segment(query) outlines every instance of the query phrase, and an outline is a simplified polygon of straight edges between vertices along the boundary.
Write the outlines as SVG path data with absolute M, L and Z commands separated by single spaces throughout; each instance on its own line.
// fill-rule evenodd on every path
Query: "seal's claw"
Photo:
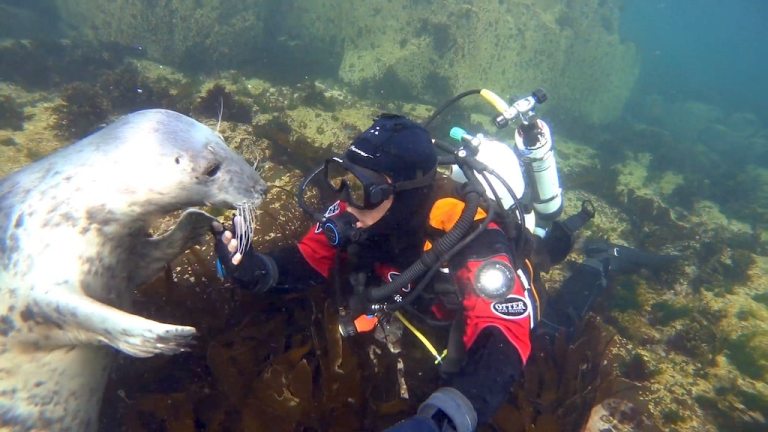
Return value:
M 154 322 L 147 320 L 154 325 L 150 327 L 129 329 L 126 329 L 130 331 L 124 333 L 122 337 L 110 344 L 114 346 L 121 351 L 135 357 L 149 357 L 158 354 L 175 354 L 187 350 L 189 345 L 193 342 L 193 338 L 197 334 L 195 328 L 186 326 L 177 326 Z
M 222 223 L 217 220 L 211 223 L 211 228 L 213 233 L 216 234 L 222 233 L 220 232 L 224 230 L 224 227 Z

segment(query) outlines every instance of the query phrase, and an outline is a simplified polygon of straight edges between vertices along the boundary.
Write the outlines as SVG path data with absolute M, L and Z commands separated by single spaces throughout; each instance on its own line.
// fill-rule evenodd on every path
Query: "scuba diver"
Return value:
M 332 157 L 303 181 L 298 196 L 299 205 L 317 221 L 297 243 L 265 253 L 238 244 L 238 230 L 246 230 L 238 216 L 231 227 L 213 223 L 218 272 L 246 290 L 258 292 L 290 290 L 329 282 L 339 308 L 340 333 L 347 336 L 368 331 L 405 311 L 429 321 L 441 321 L 451 327 L 447 353 L 441 360 L 442 387 L 430 395 L 415 415 L 391 427 L 388 431 L 473 431 L 477 425 L 490 421 L 520 376 L 531 351 L 531 332 L 541 320 L 551 329 L 565 329 L 586 312 L 603 287 L 609 270 L 651 264 L 650 255 L 617 245 L 593 243 L 573 282 L 563 285 L 571 294 L 558 297 L 543 311 L 545 292 L 538 274 L 565 259 L 573 246 L 574 233 L 595 215 L 591 206 L 584 203 L 582 211 L 559 222 L 555 220 L 562 211 L 562 196 L 557 180 L 549 130 L 543 122 L 531 114 L 535 99 L 526 98 L 523 110 L 519 102 L 505 110 L 497 124 L 513 118 L 524 120 L 517 130 L 525 149 L 534 149 L 543 140 L 550 139 L 543 158 L 553 169 L 544 173 L 551 184 L 533 186 L 528 196 L 522 189 L 524 165 L 508 159 L 503 163 L 518 170 L 506 178 L 482 162 L 483 151 L 473 147 L 485 140 L 454 130 L 451 134 L 461 144 L 458 148 L 432 139 L 425 127 L 403 116 L 382 113 L 369 128 L 356 137 L 343 155 Z M 308 207 L 305 199 L 311 184 L 332 193 L 336 200 L 324 213 Z M 451 164 L 457 173 L 451 192 L 437 191 L 438 164 Z M 536 208 L 552 220 L 544 236 L 536 235 L 530 218 Z M 519 200 L 527 195 L 529 203 Z

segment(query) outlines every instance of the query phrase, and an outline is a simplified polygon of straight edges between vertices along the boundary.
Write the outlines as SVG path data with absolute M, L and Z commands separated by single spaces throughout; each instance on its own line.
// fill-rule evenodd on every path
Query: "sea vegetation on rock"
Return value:
M 111 102 L 97 87 L 84 83 L 76 82 L 65 86 L 62 90 L 60 103 L 53 108 L 54 126 L 62 135 L 68 138 L 76 138 L 81 137 L 92 131 L 109 118 L 111 111 Z
M 618 34 L 620 0 L 590 0 L 577 3 L 561 0 L 540 1 L 520 0 L 505 2 L 489 0 L 471 2 L 416 2 L 397 0 L 384 4 L 351 3 L 332 0 L 287 3 L 271 0 L 218 0 L 199 3 L 163 0 L 150 9 L 142 2 L 123 0 L 105 3 L 94 0 L 55 1 L 62 18 L 69 23 L 73 37 L 102 41 L 117 41 L 128 46 L 141 44 L 152 59 L 193 71 L 233 68 L 257 72 L 275 81 L 302 82 L 307 76 L 338 77 L 348 86 L 369 97 L 384 100 L 405 100 L 435 104 L 463 90 L 480 87 L 525 93 L 542 86 L 557 96 L 559 114 L 574 121 L 602 124 L 617 118 L 640 70 L 633 45 L 621 41 Z M 397 26 L 383 24 L 382 15 L 389 22 L 398 22 Z
M 192 109 L 194 115 L 201 117 L 226 120 L 249 124 L 252 120 L 252 107 L 245 101 L 236 97 L 228 90 L 224 84 L 217 82 L 207 89 L 204 94 L 197 99 Z
M 62 88 L 60 100 L 53 108 L 53 125 L 64 137 L 77 138 L 93 130 L 110 117 L 150 108 L 162 108 L 189 113 L 195 96 L 194 89 L 186 81 L 175 81 L 164 76 L 152 76 L 142 72 L 137 63 L 126 62 L 112 70 L 101 71 L 94 77 L 94 83 L 78 81 L 66 85 Z
M 15 99 L 11 95 L 0 94 L 0 129 L 21 130 L 23 129 L 24 121 L 24 111 Z

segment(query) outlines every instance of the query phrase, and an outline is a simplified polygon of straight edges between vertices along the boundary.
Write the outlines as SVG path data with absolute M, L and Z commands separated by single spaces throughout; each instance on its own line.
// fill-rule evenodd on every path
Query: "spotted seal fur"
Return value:
M 150 221 L 160 215 L 195 206 L 206 205 L 229 208 L 247 203 L 253 206 L 260 204 L 267 186 L 248 163 L 226 146 L 220 135 L 191 118 L 166 110 L 146 110 L 127 115 L 100 131 L 0 179 L 0 413 L 0 429 L 89 431 L 97 428 L 98 410 L 114 349 L 136 357 L 178 353 L 196 332 L 192 327 L 160 323 L 126 312 L 134 289 L 161 273 L 164 265 L 200 240 L 209 230 L 213 217 L 199 210 L 188 209 L 169 233 L 151 239 L 147 234 Z

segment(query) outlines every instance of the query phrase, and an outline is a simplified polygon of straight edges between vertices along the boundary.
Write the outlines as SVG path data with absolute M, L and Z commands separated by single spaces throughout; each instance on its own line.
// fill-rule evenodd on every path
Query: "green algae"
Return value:
M 735 367 L 743 374 L 751 378 L 760 380 L 765 379 L 768 374 L 768 360 L 766 360 L 768 353 L 768 349 L 765 344 L 768 340 L 768 335 L 764 332 L 754 331 L 756 332 L 741 333 L 727 343 L 726 347 L 729 353 L 728 357 Z
M 0 94 L 0 129 L 21 130 L 23 129 L 24 119 L 24 114 L 23 110 L 16 100 L 12 96 Z
M 287 3 L 265 0 L 187 2 L 164 0 L 150 8 L 138 0 L 119 0 L 107 4 L 94 0 L 56 1 L 61 18 L 68 23 L 71 37 L 100 41 L 117 41 L 129 46 L 139 43 L 150 58 L 194 72 L 234 68 L 255 71 L 276 81 L 287 80 L 295 84 L 307 76 L 337 76 L 348 86 L 363 94 L 381 99 L 435 102 L 467 88 L 482 87 L 507 89 L 512 78 L 515 92 L 527 92 L 542 85 L 558 96 L 561 115 L 592 124 L 606 123 L 618 117 L 636 80 L 639 69 L 637 53 L 632 45 L 621 41 L 618 34 L 620 2 L 615 0 L 590 0 L 577 4 L 551 0 L 551 8 L 526 0 L 507 2 L 488 0 L 472 2 L 415 2 L 396 0 L 385 5 L 346 2 L 342 8 L 336 0 Z M 381 15 L 399 25 L 382 25 Z
M 690 304 L 686 302 L 674 301 L 663 301 L 655 303 L 650 307 L 653 314 L 653 321 L 662 326 L 670 325 L 672 322 L 690 317 L 694 312 L 694 307 Z

